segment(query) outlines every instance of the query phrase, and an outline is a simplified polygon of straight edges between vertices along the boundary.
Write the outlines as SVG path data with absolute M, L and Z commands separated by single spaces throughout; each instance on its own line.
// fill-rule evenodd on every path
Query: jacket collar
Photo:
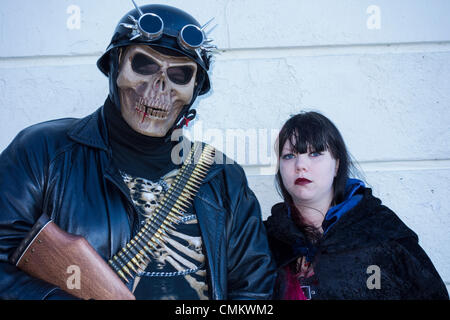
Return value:
M 93 113 L 86 117 L 81 119 L 73 125 L 68 132 L 69 137 L 75 141 L 81 144 L 100 149 L 107 151 L 109 150 L 108 144 L 107 129 L 103 111 L 104 107 L 102 106 Z
M 108 132 L 104 114 L 104 106 L 102 106 L 93 113 L 78 121 L 68 130 L 68 136 L 73 140 L 79 143 L 90 147 L 97 148 L 109 153 L 110 149 L 108 139 Z M 210 180 L 224 169 L 224 165 L 218 164 L 214 164 L 210 169 L 203 183 L 205 183 Z M 223 158 L 223 163 L 230 163 L 226 156 L 221 153 L 218 155 Z

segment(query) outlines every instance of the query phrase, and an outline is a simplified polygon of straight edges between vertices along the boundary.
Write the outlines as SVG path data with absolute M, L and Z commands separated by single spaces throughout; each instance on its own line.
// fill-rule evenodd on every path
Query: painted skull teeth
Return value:
M 155 118 L 163 120 L 168 117 L 169 113 L 170 103 L 161 103 L 163 99 L 155 98 L 150 99 L 141 97 L 136 104 L 136 111 L 143 115 L 142 122 L 147 118 Z

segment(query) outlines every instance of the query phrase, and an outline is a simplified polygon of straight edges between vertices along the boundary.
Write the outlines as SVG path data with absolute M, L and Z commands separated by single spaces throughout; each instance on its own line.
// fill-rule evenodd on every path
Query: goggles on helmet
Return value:
M 134 24 L 121 23 L 122 26 L 134 30 L 130 41 L 140 38 L 149 41 L 157 41 L 163 36 L 164 26 L 164 22 L 161 17 L 154 13 L 143 13 L 141 9 L 136 4 L 134 0 L 132 0 L 133 3 L 140 16 L 137 20 L 133 15 L 128 16 L 133 22 Z M 178 34 L 177 39 L 178 45 L 182 48 L 189 51 L 190 50 L 195 51 L 200 48 L 212 49 L 216 46 L 205 46 L 205 44 L 212 41 L 206 37 L 204 30 L 213 19 L 211 19 L 202 27 L 192 24 L 185 25 Z

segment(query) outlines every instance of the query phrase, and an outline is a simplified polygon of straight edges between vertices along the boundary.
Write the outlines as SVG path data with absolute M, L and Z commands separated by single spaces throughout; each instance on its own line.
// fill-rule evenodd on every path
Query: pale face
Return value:
M 325 209 L 329 207 L 333 198 L 333 182 L 338 170 L 338 162 L 334 159 L 329 151 L 317 152 L 309 148 L 308 153 L 300 154 L 296 153 L 292 146 L 291 141 L 288 140 L 285 144 L 281 153 L 279 162 L 281 175 L 283 183 L 288 192 L 291 196 L 296 206 L 306 206 L 318 209 Z
M 119 89 L 122 116 L 131 128 L 144 135 L 158 137 L 165 136 L 174 123 L 183 106 L 191 102 L 193 95 L 197 70 L 197 63 L 186 57 L 178 57 L 165 55 L 145 45 L 136 45 L 127 48 L 123 55 L 117 80 L 117 85 Z

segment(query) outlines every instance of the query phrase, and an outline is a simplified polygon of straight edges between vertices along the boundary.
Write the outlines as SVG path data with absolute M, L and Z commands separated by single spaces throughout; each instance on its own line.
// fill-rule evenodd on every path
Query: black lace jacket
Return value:
M 381 201 L 372 195 L 371 189 L 366 188 L 362 199 L 358 205 L 343 215 L 323 237 L 317 246 L 313 266 L 315 275 L 302 281 L 306 295 L 314 299 L 353 299 L 357 300 L 374 299 L 448 299 L 448 293 L 445 285 L 426 253 L 419 245 L 417 235 L 403 223 L 393 211 L 381 204 Z M 288 216 L 285 205 L 281 203 L 272 207 L 272 214 L 265 223 L 269 237 L 269 243 L 278 267 L 278 276 L 275 292 L 275 299 L 282 299 L 286 291 L 286 266 L 298 258 L 298 248 L 293 244 L 301 242 L 305 237 Z M 379 279 L 373 278 L 379 275 Z M 375 270 L 379 270 L 378 275 Z

